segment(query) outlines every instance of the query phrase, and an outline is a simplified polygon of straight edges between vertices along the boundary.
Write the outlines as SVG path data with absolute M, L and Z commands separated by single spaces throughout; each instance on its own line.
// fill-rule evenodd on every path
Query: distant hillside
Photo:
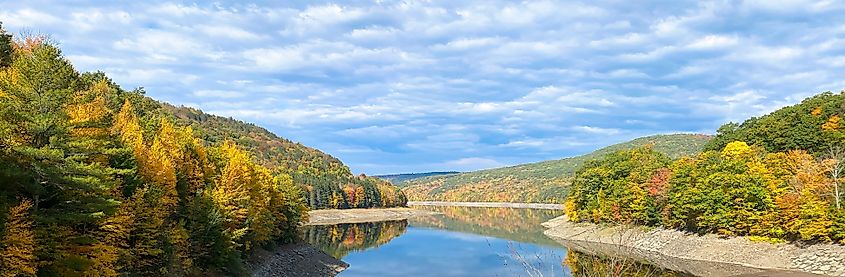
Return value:
M 173 118 L 178 125 L 192 127 L 196 136 L 210 145 L 216 145 L 230 139 L 253 153 L 257 162 L 278 174 L 282 173 L 291 175 L 296 183 L 305 190 L 307 200 L 312 209 L 333 208 L 363 208 L 387 206 L 403 206 L 405 201 L 405 196 L 389 182 L 373 177 L 353 175 L 348 167 L 338 159 L 328 154 L 278 136 L 267 130 L 254 124 L 233 119 L 209 114 L 193 108 L 175 106 L 145 97 L 136 100 L 152 112 L 150 116 L 163 116 Z
M 404 182 L 416 179 L 427 177 L 447 175 L 452 175 L 460 173 L 456 171 L 450 171 L 448 172 L 437 172 L 417 173 L 395 174 L 383 175 L 373 176 L 381 179 L 389 181 L 394 184 L 399 185 Z
M 559 202 L 565 198 L 570 178 L 581 165 L 588 160 L 595 159 L 611 152 L 623 149 L 630 149 L 649 144 L 653 145 L 654 149 L 675 158 L 700 152 L 712 136 L 693 134 L 674 134 L 649 136 L 606 147 L 585 155 L 557 160 L 553 160 L 502 168 L 491 169 L 452 175 L 427 177 L 412 180 L 399 185 L 405 193 L 409 200 L 469 201 L 534 202 Z

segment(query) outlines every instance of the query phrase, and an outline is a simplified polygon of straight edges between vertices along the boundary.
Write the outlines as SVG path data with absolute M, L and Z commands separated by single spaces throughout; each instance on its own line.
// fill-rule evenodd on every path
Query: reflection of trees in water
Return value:
M 396 221 L 371 222 L 363 223 L 352 223 L 329 225 L 315 225 L 303 227 L 303 240 L 319 248 L 334 257 L 339 259 L 354 251 L 359 251 L 382 245 L 401 235 L 406 231 L 408 224 L 408 220 L 400 220 Z
M 570 270 L 573 276 L 584 277 L 646 277 L 679 276 L 694 276 L 684 273 L 665 269 L 649 264 L 638 262 L 627 258 L 615 256 L 597 256 L 571 250 L 567 254 L 564 263 Z
M 559 210 L 504 208 L 467 207 L 433 206 L 421 206 L 415 208 L 439 212 L 443 215 L 417 217 L 410 219 L 412 226 L 432 227 L 454 231 L 471 233 L 523 242 L 558 246 L 558 244 L 542 234 L 544 230 L 541 224 L 564 213 Z

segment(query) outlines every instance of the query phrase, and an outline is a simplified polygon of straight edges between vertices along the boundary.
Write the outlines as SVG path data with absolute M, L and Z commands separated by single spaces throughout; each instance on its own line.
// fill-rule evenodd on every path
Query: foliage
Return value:
M 716 151 L 723 148 L 732 141 L 742 141 L 765 148 L 768 152 L 784 152 L 792 150 L 805 150 L 815 156 L 819 156 L 827 152 L 829 146 L 840 144 L 845 138 L 845 126 L 840 125 L 840 119 L 845 112 L 845 93 L 841 92 L 837 94 L 826 92 L 803 100 L 800 104 L 783 108 L 762 117 L 753 117 L 739 124 L 731 122 L 720 127 L 716 137 L 706 145 L 705 149 Z
M 841 174 L 843 167 L 843 145 L 845 138 L 841 118 L 845 110 L 845 92 L 837 94 L 826 92 L 806 99 L 799 104 L 783 108 L 762 117 L 749 119 L 741 124 L 727 123 L 720 128 L 717 136 L 705 146 L 705 152 L 692 157 L 680 158 L 667 167 L 657 170 L 646 198 L 646 210 L 659 214 L 657 218 L 643 222 L 636 215 L 637 205 L 622 205 L 622 221 L 633 221 L 642 224 L 706 233 L 749 236 L 756 240 L 773 241 L 836 241 L 845 244 L 845 212 L 841 207 Z M 605 216 L 606 210 L 600 203 L 617 203 L 641 196 L 634 190 L 612 193 L 629 182 L 624 175 L 616 174 L 595 175 L 589 164 L 577 174 L 575 190 L 588 193 L 573 193 L 565 206 L 570 219 L 598 222 L 615 222 L 619 220 Z M 598 163 L 611 166 L 612 157 L 607 157 Z M 598 191 L 588 191 L 594 186 L 606 186 Z M 613 184 L 609 190 L 605 184 Z
M 653 150 L 650 146 L 628 150 L 622 150 L 608 154 L 604 158 L 587 162 L 577 173 L 573 182 L 569 199 L 577 210 L 568 215 L 573 219 L 597 222 L 622 222 L 645 223 L 655 221 L 659 216 L 656 209 L 651 209 L 652 202 L 648 192 L 649 188 L 654 186 L 652 182 L 659 173 L 669 162 L 669 158 L 663 154 Z
M 199 110 L 185 107 L 177 107 L 166 104 L 148 103 L 143 105 L 156 107 L 150 109 L 172 116 L 178 125 L 191 127 L 196 136 L 208 144 L 221 144 L 228 140 L 255 154 L 254 158 L 256 163 L 270 169 L 275 176 L 290 176 L 295 184 L 301 187 L 308 204 L 313 209 L 334 208 L 338 209 L 404 206 L 406 201 L 404 193 L 393 188 L 391 184 L 373 177 L 356 176 L 339 160 L 327 154 L 280 137 L 260 127 L 232 119 L 206 114 Z M 349 198 L 344 190 L 351 189 L 361 189 L 363 196 L 356 199 Z M 381 198 L 381 195 L 390 195 L 390 198 Z
M 2 27 L 2 22 L 0 22 L 0 67 L 6 67 L 11 65 L 12 58 L 13 52 L 13 44 L 12 35 L 8 34 Z
M 661 135 L 645 137 L 603 148 L 585 155 L 557 160 L 493 169 L 449 175 L 428 177 L 413 179 L 399 185 L 411 201 L 435 200 L 440 201 L 518 202 L 560 203 L 566 198 L 572 178 L 578 168 L 586 162 L 617 150 L 630 149 L 651 144 L 654 150 L 675 158 L 699 152 L 710 137 L 705 135 L 677 134 L 673 135 Z
M 833 182 L 830 178 L 830 168 L 824 160 L 816 159 L 806 151 L 768 153 L 761 147 L 750 146 L 744 142 L 730 142 L 720 151 L 708 151 L 693 157 L 682 158 L 667 166 L 665 160 L 647 158 L 624 151 L 611 154 L 600 160 L 589 163 L 577 173 L 566 209 L 571 220 L 604 223 L 628 222 L 705 233 L 751 236 L 758 240 L 777 241 L 824 241 L 841 240 L 845 235 L 842 225 L 844 213 L 834 205 Z M 637 189 L 650 173 L 652 177 L 647 183 L 663 182 L 644 195 Z
M 323 153 L 280 138 L 259 127 L 185 108 L 176 108 L 145 97 L 143 90 L 125 91 L 100 72 L 78 73 L 58 49 L 39 36 L 13 40 L 0 30 L 0 217 L 3 221 L 0 245 L 0 270 L 13 275 L 80 276 L 150 275 L 155 276 L 201 275 L 209 270 L 240 274 L 241 260 L 256 248 L 294 240 L 300 223 L 307 220 L 308 202 L 317 207 L 328 207 L 328 201 L 304 198 L 333 192 L 333 207 L 351 207 L 341 187 L 354 187 L 356 207 L 405 206 L 404 194 L 387 182 L 364 176 L 353 176 L 340 161 Z M 12 50 L 10 58 L 4 50 L 9 42 Z
M 35 241 L 32 228 L 32 219 L 30 218 L 29 211 L 32 207 L 32 202 L 28 200 L 23 200 L 16 206 L 11 208 L 9 212 L 9 217 L 4 226 L 5 231 L 0 244 L 2 251 L 0 251 L 0 275 L 5 276 L 34 275 L 36 271 L 36 258 L 34 254 Z

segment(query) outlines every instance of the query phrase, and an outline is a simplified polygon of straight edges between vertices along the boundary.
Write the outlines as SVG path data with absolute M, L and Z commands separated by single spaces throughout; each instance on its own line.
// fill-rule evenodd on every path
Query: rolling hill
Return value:
M 175 122 L 177 126 L 191 127 L 195 136 L 208 146 L 220 145 L 227 141 L 232 141 L 252 153 L 255 162 L 271 170 L 274 175 L 285 174 L 290 175 L 296 184 L 303 188 L 307 202 L 312 209 L 337 208 L 363 208 L 404 205 L 405 197 L 400 190 L 387 181 L 363 175 L 357 176 L 340 160 L 326 153 L 279 136 L 257 125 L 230 118 L 209 114 L 194 108 L 173 105 L 155 100 L 140 93 L 122 92 L 123 97 L 129 99 L 139 107 L 138 111 L 142 122 L 146 122 L 145 128 L 155 128 L 159 118 L 166 118 Z M 387 199 L 386 195 L 390 195 L 390 201 L 382 201 Z M 114 85 L 116 90 L 121 90 L 118 85 Z M 358 193 L 358 197 L 348 195 Z M 103 75 L 96 78 L 108 78 Z
M 437 172 L 415 173 L 394 174 L 382 175 L 373 176 L 375 177 L 388 181 L 394 184 L 400 184 L 412 180 L 422 178 L 436 176 L 451 175 L 458 174 L 461 172 L 453 171 L 447 172 Z
M 563 200 L 566 196 L 569 179 L 584 162 L 597 158 L 614 151 L 652 144 L 654 149 L 675 158 L 699 152 L 712 137 L 707 135 L 693 134 L 673 134 L 671 135 L 659 135 L 644 137 L 600 149 L 585 155 L 535 163 L 442 176 L 434 176 L 415 179 L 398 184 L 411 201 L 433 200 L 440 201 L 516 202 L 558 202 Z

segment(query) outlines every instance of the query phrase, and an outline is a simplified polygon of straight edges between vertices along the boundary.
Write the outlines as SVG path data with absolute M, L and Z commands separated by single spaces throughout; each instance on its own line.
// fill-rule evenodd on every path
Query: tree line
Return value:
M 404 205 L 404 196 L 395 189 L 368 177 L 354 177 L 341 162 L 323 153 L 280 138 L 256 126 L 158 102 L 144 95 L 143 89 L 124 90 L 101 72 L 78 72 L 55 45 L 40 36 L 14 38 L 0 28 L 0 223 L 0 274 L 4 276 L 196 275 L 217 272 L 243 275 L 243 261 L 256 249 L 294 240 L 298 234 L 297 228 L 307 217 L 308 205 L 318 208 L 374 207 Z M 352 187 L 353 194 L 343 193 L 345 187 Z M 363 196 L 356 193 L 363 187 Z
M 175 116 L 175 120 L 179 125 L 192 127 L 199 138 L 211 144 L 218 144 L 230 139 L 256 155 L 256 162 L 272 170 L 273 175 L 290 175 L 296 184 L 303 188 L 307 202 L 312 209 L 320 209 L 333 208 L 337 209 L 405 206 L 407 201 L 404 193 L 395 188 L 391 183 L 377 178 L 363 175 L 356 176 L 339 160 L 325 153 L 279 137 L 257 126 L 232 119 L 209 115 L 195 109 L 184 107 L 178 107 L 162 104 L 161 109 Z
M 845 210 L 842 206 L 842 172 L 845 167 L 845 152 L 842 147 L 845 130 L 838 119 L 845 109 L 842 105 L 845 94 L 824 93 L 806 100 L 798 105 L 782 109 L 764 117 L 751 119 L 741 125 L 729 124 L 722 128 L 719 134 L 703 153 L 674 160 L 648 147 L 614 152 L 584 165 L 576 174 L 569 199 L 565 203 L 566 212 L 571 220 L 599 223 L 631 223 L 705 233 L 749 236 L 753 238 L 774 241 L 831 241 L 845 243 Z M 761 135 L 780 119 L 787 121 L 777 133 L 782 136 L 745 137 L 750 134 Z M 740 140 L 725 142 L 734 139 L 747 139 L 752 145 Z

